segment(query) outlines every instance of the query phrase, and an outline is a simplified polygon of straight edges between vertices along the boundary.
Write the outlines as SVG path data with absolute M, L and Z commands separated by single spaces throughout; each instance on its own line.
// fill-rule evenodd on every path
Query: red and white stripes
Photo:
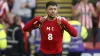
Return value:
M 9 11 L 8 5 L 7 2 L 3 1 L 5 0 L 0 0 L 0 17 L 3 17 L 5 13 Z
M 90 7 L 93 11 L 94 9 L 94 8 L 92 4 L 88 3 L 89 4 L 83 4 L 80 3 L 76 4 L 75 8 L 80 11 L 79 20 L 83 26 L 84 25 L 87 29 L 94 27 L 92 25 L 93 22 L 92 21 L 92 14 L 90 10 Z

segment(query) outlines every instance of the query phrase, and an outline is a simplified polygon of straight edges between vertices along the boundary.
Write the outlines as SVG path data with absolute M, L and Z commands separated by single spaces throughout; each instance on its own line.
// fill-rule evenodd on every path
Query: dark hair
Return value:
M 18 18 L 22 16 L 16 15 L 15 15 L 13 20 L 15 25 L 19 20 L 21 18 Z
M 46 3 L 46 8 L 48 8 L 48 6 L 52 5 L 53 6 L 57 6 L 57 3 L 52 1 L 50 1 Z

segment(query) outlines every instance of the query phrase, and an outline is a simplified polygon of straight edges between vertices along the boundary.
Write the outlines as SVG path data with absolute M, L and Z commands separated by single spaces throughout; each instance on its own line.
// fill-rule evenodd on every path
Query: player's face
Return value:
M 57 16 L 57 12 L 58 12 L 57 6 L 54 6 L 50 5 L 50 7 L 49 5 L 47 9 L 46 7 L 46 11 L 48 15 L 48 16 L 53 18 Z

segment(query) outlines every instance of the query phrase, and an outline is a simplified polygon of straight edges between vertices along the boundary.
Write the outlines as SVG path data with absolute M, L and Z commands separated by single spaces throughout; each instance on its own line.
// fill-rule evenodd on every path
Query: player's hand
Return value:
M 92 4 L 90 2 L 89 7 L 89 9 L 92 13 L 94 9 Z
M 44 16 L 40 18 L 40 22 L 43 23 L 44 21 L 47 17 L 48 16 Z

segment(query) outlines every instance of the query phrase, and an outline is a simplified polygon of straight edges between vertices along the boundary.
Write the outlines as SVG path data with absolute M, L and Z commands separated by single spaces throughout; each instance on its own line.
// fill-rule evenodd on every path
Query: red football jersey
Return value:
M 46 18 L 42 25 L 40 29 L 41 31 L 41 41 L 40 50 L 45 53 L 51 54 L 55 54 L 61 52 L 62 48 L 62 37 L 63 35 L 61 27 L 58 25 L 57 20 L 57 19 L 51 21 L 47 19 Z
M 24 28 L 24 31 L 28 31 L 32 30 L 32 29 L 37 27 L 37 25 L 38 27 L 40 23 L 41 38 L 40 47 L 40 49 L 41 51 L 46 54 L 56 54 L 62 52 L 62 45 L 63 31 L 62 27 L 59 25 L 57 21 L 59 20 L 56 18 L 54 20 L 50 20 L 46 19 L 43 21 L 41 21 L 41 17 L 36 17 L 27 23 L 26 24 Z M 76 30 L 67 22 L 68 21 L 62 18 L 61 21 L 61 25 L 65 26 L 65 30 L 67 30 L 72 36 L 76 36 L 77 34 L 76 35 Z

